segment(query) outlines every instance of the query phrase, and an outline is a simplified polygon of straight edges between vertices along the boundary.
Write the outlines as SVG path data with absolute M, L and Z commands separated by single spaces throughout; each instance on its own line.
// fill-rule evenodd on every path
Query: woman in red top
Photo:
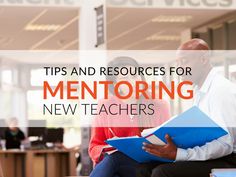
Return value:
M 145 105 L 152 104 L 153 108 L 151 111 L 153 111 L 151 116 L 146 113 L 142 112 L 142 114 L 136 113 L 132 114 L 127 114 L 126 111 L 120 112 L 120 114 L 114 115 L 108 115 L 103 112 L 98 115 L 95 119 L 95 125 L 93 125 L 91 138 L 89 148 L 89 154 L 94 163 L 95 167 L 89 177 L 116 177 L 135 176 L 135 167 L 137 164 L 136 162 L 120 152 L 114 152 L 114 149 L 108 147 L 105 141 L 108 139 L 115 137 L 119 137 L 140 136 L 142 130 L 146 127 L 155 127 L 161 124 L 167 120 L 170 116 L 168 104 L 162 100 L 146 100 L 143 98 L 138 99 L 140 100 L 135 99 L 135 95 L 129 98 L 124 101 L 117 98 L 118 97 L 113 96 L 107 100 L 102 100 L 99 105 L 107 107 L 113 105 L 120 105 L 119 109 L 121 108 L 130 110 L 132 105 L 140 104 Z M 111 61 L 108 65 L 108 67 L 125 67 L 133 69 L 140 66 L 134 59 L 127 57 L 118 57 Z M 120 81 L 127 81 L 133 85 L 137 81 L 145 81 L 144 76 L 136 75 L 122 75 L 120 74 L 116 76 L 108 76 L 107 79 L 108 81 L 112 81 L 116 83 Z M 120 87 L 120 93 L 126 95 L 129 91 L 127 87 Z M 110 112 L 117 112 L 118 106 L 114 107 Z M 115 88 L 108 88 L 112 92 Z

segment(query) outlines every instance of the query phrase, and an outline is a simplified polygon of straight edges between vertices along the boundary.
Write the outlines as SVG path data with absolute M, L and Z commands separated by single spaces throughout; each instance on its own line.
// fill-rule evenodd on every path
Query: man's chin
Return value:
M 191 83 L 193 79 L 192 78 L 192 77 L 185 76 L 181 76 L 182 81 L 191 81 Z

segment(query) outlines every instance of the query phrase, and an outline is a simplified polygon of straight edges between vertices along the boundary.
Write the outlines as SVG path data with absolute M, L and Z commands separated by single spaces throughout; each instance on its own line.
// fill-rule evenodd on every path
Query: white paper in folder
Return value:
M 155 135 L 151 135 L 145 138 L 150 142 L 150 143 L 158 145 L 166 145 L 166 143 L 164 142 L 156 136 Z

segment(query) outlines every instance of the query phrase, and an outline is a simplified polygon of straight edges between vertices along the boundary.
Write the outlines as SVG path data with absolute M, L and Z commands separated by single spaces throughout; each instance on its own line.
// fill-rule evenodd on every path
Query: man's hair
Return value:
M 198 38 L 194 38 L 182 44 L 178 49 L 177 54 L 179 54 L 188 57 L 193 57 L 200 58 L 204 57 L 206 59 L 210 59 L 211 54 L 210 49 L 207 43 L 203 40 Z
M 210 50 L 210 49 L 208 45 L 204 40 L 197 38 L 193 38 L 195 39 L 192 39 L 182 44 L 178 49 L 181 50 Z

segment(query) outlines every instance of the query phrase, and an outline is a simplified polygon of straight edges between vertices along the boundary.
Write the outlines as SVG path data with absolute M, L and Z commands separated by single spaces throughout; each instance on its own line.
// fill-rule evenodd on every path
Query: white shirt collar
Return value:
M 212 80 L 213 82 L 215 75 L 216 77 L 217 72 L 214 68 L 212 69 L 211 70 L 208 74 L 204 82 L 203 83 L 203 84 L 200 89 L 199 89 L 197 85 L 197 88 L 201 93 L 207 93 L 212 83 Z

